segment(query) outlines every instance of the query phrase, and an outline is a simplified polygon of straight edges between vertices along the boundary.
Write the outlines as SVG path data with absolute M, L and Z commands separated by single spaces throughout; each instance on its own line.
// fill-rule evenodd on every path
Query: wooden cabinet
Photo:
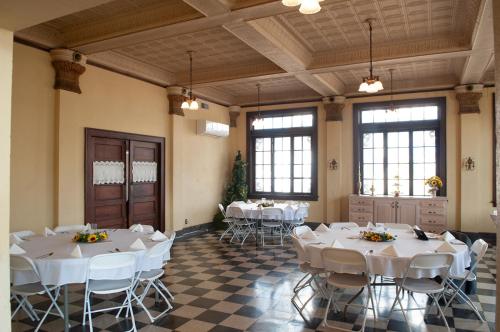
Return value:
M 357 223 L 364 227 L 369 221 L 377 223 L 402 223 L 412 225 L 417 225 L 426 231 L 440 232 L 446 229 L 447 223 L 446 213 L 447 209 L 447 201 L 446 197 L 427 198 L 428 197 L 403 197 L 373 196 L 367 196 L 351 195 L 349 199 L 349 215 L 350 221 Z

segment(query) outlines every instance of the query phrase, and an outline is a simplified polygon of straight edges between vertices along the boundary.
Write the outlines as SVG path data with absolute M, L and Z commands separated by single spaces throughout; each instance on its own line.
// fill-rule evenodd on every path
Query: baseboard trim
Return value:
M 181 230 L 177 231 L 176 232 L 176 238 L 187 238 L 205 233 L 211 232 L 211 231 L 215 230 L 215 228 L 212 221 L 207 223 L 205 223 L 186 227 Z

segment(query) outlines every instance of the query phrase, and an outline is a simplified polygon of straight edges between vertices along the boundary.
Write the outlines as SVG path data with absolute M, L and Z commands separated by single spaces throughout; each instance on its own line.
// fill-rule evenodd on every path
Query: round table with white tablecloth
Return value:
M 109 239 L 106 241 L 94 243 L 76 243 L 72 241 L 75 233 L 60 233 L 56 235 L 47 237 L 39 236 L 29 237 L 19 245 L 27 252 L 24 256 L 31 258 L 34 262 L 39 271 L 42 283 L 48 285 L 63 285 L 77 283 L 85 283 L 87 279 L 87 272 L 89 259 L 94 256 L 114 252 L 123 252 L 127 251 L 134 252 L 137 256 L 137 270 L 142 269 L 146 270 L 150 269 L 147 265 L 152 264 L 156 265 L 159 262 L 149 262 L 141 260 L 146 250 L 133 250 L 129 248 L 131 244 L 139 238 L 142 240 L 147 248 L 153 247 L 157 242 L 150 240 L 151 234 L 131 231 L 122 229 L 108 230 Z M 13 284 L 22 284 L 37 281 L 31 272 L 16 272 L 11 277 Z M 80 246 L 82 254 L 82 258 L 75 258 L 70 255 L 76 244 Z M 53 254 L 47 257 L 46 255 L 51 253 Z
M 305 245 L 307 254 L 312 267 L 323 268 L 323 263 L 321 255 L 321 251 L 325 248 L 331 247 L 336 239 L 344 248 L 349 249 L 357 250 L 364 254 L 371 274 L 392 277 L 403 277 L 407 269 L 409 262 L 414 255 L 422 253 L 432 253 L 445 242 L 443 240 L 431 239 L 427 241 L 418 240 L 412 232 L 404 230 L 389 229 L 388 232 L 396 236 L 396 240 L 389 242 L 371 242 L 363 239 L 355 238 L 359 233 L 360 229 L 352 230 L 346 230 L 337 231 L 315 232 L 317 239 L 311 240 L 302 240 Z M 451 269 L 452 274 L 460 274 L 469 266 L 471 261 L 468 246 L 464 244 L 451 244 L 456 251 L 452 253 L 454 257 L 454 261 Z M 390 245 L 394 245 L 398 253 L 397 257 L 386 255 L 380 252 Z

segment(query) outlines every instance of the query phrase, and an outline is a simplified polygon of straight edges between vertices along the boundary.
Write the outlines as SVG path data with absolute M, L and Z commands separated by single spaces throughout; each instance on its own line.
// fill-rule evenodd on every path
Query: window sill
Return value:
M 318 196 L 313 194 L 287 194 L 267 193 L 249 193 L 248 196 L 249 199 L 259 199 L 263 198 L 275 200 L 290 200 L 311 201 L 318 201 Z

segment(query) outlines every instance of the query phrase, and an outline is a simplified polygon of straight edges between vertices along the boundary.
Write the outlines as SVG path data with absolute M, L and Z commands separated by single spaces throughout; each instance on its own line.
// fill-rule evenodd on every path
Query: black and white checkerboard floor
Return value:
M 326 304 L 324 300 L 315 299 L 308 304 L 305 312 L 311 324 L 306 324 L 290 302 L 293 286 L 303 276 L 298 269 L 295 253 L 288 240 L 284 248 L 256 249 L 254 243 L 249 242 L 243 248 L 223 242 L 218 242 L 218 235 L 213 232 L 186 239 L 176 240 L 172 250 L 172 260 L 166 269 L 165 283 L 175 296 L 173 311 L 153 324 L 150 324 L 145 313 L 137 308 L 135 315 L 138 330 L 145 332 L 184 331 L 188 332 L 219 331 L 327 331 L 320 325 Z M 491 248 L 478 269 L 478 291 L 473 300 L 486 317 L 487 323 L 482 324 L 465 305 L 455 304 L 445 312 L 452 331 L 494 331 L 495 291 L 495 253 Z M 394 287 L 376 287 L 376 298 L 380 312 L 375 322 L 369 312 L 366 331 L 408 331 L 400 312 L 393 313 L 391 317 L 387 317 L 394 298 Z M 424 316 L 422 311 L 413 311 L 409 314 L 413 331 L 445 331 L 444 324 L 436 315 L 434 307 L 430 314 Z M 83 308 L 83 288 L 79 286 L 70 286 L 70 317 L 73 331 L 89 331 L 80 325 Z M 115 319 L 113 313 L 98 313 L 94 319 L 94 331 L 123 331 L 129 328 L 129 321 Z M 358 329 L 361 320 L 356 309 L 350 309 L 345 318 L 332 312 L 329 317 L 331 324 L 348 328 Z M 12 331 L 32 331 L 34 324 L 26 317 L 21 314 L 12 323 Z M 63 331 L 62 319 L 51 316 L 41 330 L 50 332 Z M 93 301 L 95 307 L 115 305 L 121 302 L 122 297 L 102 296 Z M 162 305 L 156 306 L 152 295 L 145 303 L 154 312 L 162 311 Z M 35 307 L 45 308 L 49 303 L 41 296 L 32 300 Z M 425 304 L 427 298 L 415 297 L 420 304 Z M 349 294 L 343 294 L 342 298 L 349 298 Z

